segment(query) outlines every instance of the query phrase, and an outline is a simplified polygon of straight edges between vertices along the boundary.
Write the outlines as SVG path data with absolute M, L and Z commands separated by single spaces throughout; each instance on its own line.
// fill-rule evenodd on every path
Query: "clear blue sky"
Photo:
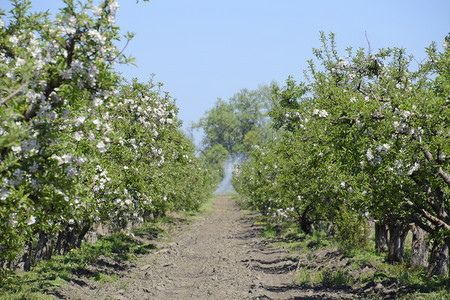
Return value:
M 343 49 L 348 46 L 367 47 L 365 31 L 373 49 L 397 46 L 405 48 L 419 60 L 425 58 L 424 48 L 435 40 L 440 47 L 446 34 L 450 32 L 450 0 L 410 0 L 352 1 L 348 0 L 334 1 L 270 0 L 152 0 L 148 2 L 129 0 L 121 0 L 116 22 L 124 32 L 136 32 L 136 36 L 125 52 L 135 57 L 138 67 L 129 66 L 117 68 L 128 78 L 136 77 L 146 82 L 152 73 L 156 73 L 156 80 L 165 83 L 163 88 L 175 98 L 180 111 L 179 115 L 187 127 L 190 122 L 199 120 L 206 110 L 210 109 L 218 98 L 227 99 L 243 88 L 256 89 L 259 84 L 267 84 L 274 80 L 282 84 L 290 74 L 300 81 L 308 59 L 312 58 L 312 48 L 320 46 L 319 31 L 336 33 L 338 46 Z M 60 6 L 60 0 L 34 0 L 34 9 L 43 10 Z M 1 0 L 0 8 L 7 8 L 7 0 Z

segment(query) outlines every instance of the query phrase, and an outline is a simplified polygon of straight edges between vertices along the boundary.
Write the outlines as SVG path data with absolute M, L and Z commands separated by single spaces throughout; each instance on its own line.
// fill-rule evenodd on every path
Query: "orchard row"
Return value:
M 360 245 L 366 243 L 367 233 L 366 220 L 376 221 L 377 247 L 382 248 L 383 229 L 389 228 L 389 261 L 402 261 L 404 240 L 411 224 L 427 232 L 432 241 L 450 246 L 450 108 L 450 36 L 446 37 L 442 47 L 432 44 L 427 50 L 428 58 L 418 65 L 403 49 L 395 48 L 376 51 L 347 48 L 346 55 L 339 56 L 333 35 L 322 35 L 322 47 L 314 50 L 315 60 L 309 61 L 309 67 L 305 74 L 307 81 L 298 83 L 289 77 L 284 87 L 273 86 L 274 96 L 277 103 L 270 113 L 278 134 L 277 138 L 253 148 L 249 159 L 234 174 L 234 185 L 250 206 L 268 215 L 296 220 L 307 233 L 319 224 L 331 224 L 339 239 L 346 245 Z
M 107 0 L 95 7 L 90 0 L 84 5 L 71 0 L 65 0 L 65 7 L 55 17 L 45 13 L 30 13 L 31 1 L 12 1 L 13 9 L 8 13 L 0 11 L 0 234 L 0 262 L 2 268 L 8 267 L 21 254 L 28 258 L 24 265 L 29 265 L 44 240 L 47 253 L 64 253 L 78 245 L 86 234 L 97 224 L 102 223 L 116 229 L 122 228 L 132 221 L 141 221 L 172 210 L 195 209 L 211 194 L 216 183 L 207 168 L 195 156 L 195 147 L 180 129 L 176 106 L 168 94 L 161 91 L 161 85 L 152 83 L 126 82 L 114 69 L 115 63 L 129 63 L 133 60 L 126 57 L 114 45 L 120 40 L 119 27 L 115 25 L 115 15 L 120 5 L 114 0 Z M 127 43 L 133 35 L 128 33 L 125 37 Z

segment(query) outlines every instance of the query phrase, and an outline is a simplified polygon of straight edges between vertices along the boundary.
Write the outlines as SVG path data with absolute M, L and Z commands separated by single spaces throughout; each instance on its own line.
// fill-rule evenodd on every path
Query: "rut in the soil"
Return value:
M 102 283 L 92 283 L 81 276 L 73 281 L 71 285 L 63 288 L 56 293 L 63 299 L 263 299 L 352 299 L 357 295 L 345 290 L 332 290 L 321 287 L 296 285 L 294 281 L 299 259 L 291 256 L 287 250 L 270 246 L 267 241 L 260 237 L 260 229 L 250 214 L 242 214 L 232 196 L 221 196 L 214 202 L 212 211 L 206 213 L 205 218 L 196 221 L 172 235 L 173 242 L 160 242 L 159 250 L 138 258 L 138 262 L 120 263 L 104 259 L 103 264 L 109 265 L 110 271 L 120 275 L 116 282 Z

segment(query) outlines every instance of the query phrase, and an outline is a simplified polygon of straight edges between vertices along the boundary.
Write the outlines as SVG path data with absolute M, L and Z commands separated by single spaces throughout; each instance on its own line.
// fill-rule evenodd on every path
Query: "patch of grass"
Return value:
M 149 250 L 157 248 L 154 244 L 149 243 L 149 244 L 140 242 L 135 239 L 131 236 L 121 233 L 115 233 L 111 235 L 103 237 L 95 244 L 89 244 L 85 243 L 81 248 L 81 252 L 82 254 L 86 253 L 91 255 L 88 257 L 97 257 L 103 255 L 111 258 L 117 260 L 125 260 L 136 259 L 136 255 L 145 254 L 149 253 Z
M 308 285 L 315 284 L 320 282 L 320 273 L 316 272 L 318 271 L 314 269 L 309 269 L 305 267 L 301 268 L 299 268 L 297 273 L 296 276 L 295 282 L 301 285 Z
M 316 231 L 311 235 L 309 235 L 305 241 L 307 248 L 312 249 L 319 249 L 325 247 L 329 247 L 333 246 L 334 243 L 335 242 L 327 237 L 325 232 L 320 231 Z
M 279 241 L 273 244 L 275 245 L 286 248 L 294 249 L 305 246 L 303 242 L 307 236 L 300 228 L 295 222 L 290 222 L 290 221 L 275 223 L 271 222 L 269 218 L 263 217 L 255 220 L 257 224 L 262 226 L 261 236 L 265 238 L 275 238 Z
M 372 267 L 376 267 L 381 265 L 384 261 L 384 257 L 374 251 L 366 249 L 354 248 L 346 248 L 348 249 L 342 250 L 345 255 L 349 258 L 349 263 L 355 265 L 359 268 L 363 268 L 367 266 Z
M 261 233 L 261 236 L 265 238 L 274 238 L 278 236 L 279 232 L 279 227 L 277 224 L 267 223 L 265 223 L 263 229 Z
M 374 272 L 370 272 L 360 276 L 358 279 L 358 283 L 361 285 L 365 285 L 365 284 L 373 282 L 377 283 L 393 279 L 389 275 L 382 271 L 376 271 Z
M 98 274 L 95 279 L 96 279 L 95 281 L 102 283 L 111 283 L 117 281 L 117 279 L 120 277 L 116 274 L 109 275 L 102 273 L 96 273 Z
M 208 212 L 206 211 L 211 211 L 213 210 L 213 206 L 212 206 L 214 202 L 215 202 L 217 198 L 216 197 L 212 197 L 202 204 L 198 211 L 201 213 Z
M 353 283 L 353 278 L 343 270 L 336 270 L 336 271 L 328 269 L 326 269 L 321 272 L 320 279 L 321 277 L 321 282 L 324 286 L 333 287 L 348 287 L 352 285 Z
M 191 220 L 193 220 L 204 219 L 205 217 L 204 213 L 207 212 L 212 211 L 213 209 L 213 204 L 217 199 L 217 197 L 212 197 L 208 199 L 208 200 L 201 204 L 201 205 L 198 209 L 194 210 L 186 211 L 185 213 L 187 217 Z
M 164 231 L 161 227 L 161 223 L 164 222 L 164 216 L 162 219 L 160 218 L 150 221 L 146 222 L 141 226 L 138 228 L 133 230 L 133 234 L 136 236 L 144 238 L 151 240 L 156 239 L 161 235 L 164 234 Z
M 386 263 L 384 254 L 380 254 L 371 249 L 349 248 L 342 252 L 349 258 L 349 266 L 345 269 L 349 270 L 354 269 L 361 269 L 368 267 L 374 270 L 374 271 L 363 274 L 357 279 L 357 283 L 361 286 L 371 282 L 383 283 L 384 282 L 394 282 L 413 287 L 419 292 L 425 292 L 431 295 L 436 292 L 440 293 L 441 290 L 445 290 L 447 279 L 446 277 L 439 277 L 435 276 L 431 278 L 427 277 L 427 272 L 426 268 L 421 268 L 413 269 L 408 267 L 407 263 L 393 265 Z M 450 299 L 450 296 L 447 292 L 446 299 Z M 418 299 L 422 299 L 421 295 Z

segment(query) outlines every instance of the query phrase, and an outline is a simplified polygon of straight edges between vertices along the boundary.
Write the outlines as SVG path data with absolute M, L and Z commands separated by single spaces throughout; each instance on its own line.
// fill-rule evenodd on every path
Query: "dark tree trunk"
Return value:
M 31 270 L 32 262 L 32 244 L 31 242 L 27 242 L 25 246 L 25 252 L 23 256 L 23 270 L 25 271 L 29 271 Z
M 442 242 L 434 242 L 431 253 L 430 258 L 429 266 L 427 275 L 430 277 L 435 275 L 439 276 L 443 276 L 447 275 L 448 270 L 449 256 L 449 249 L 447 244 Z
M 311 206 L 309 204 L 304 210 L 301 214 L 300 211 L 297 211 L 298 217 L 298 221 L 303 232 L 307 234 L 310 234 L 312 231 L 312 223 L 310 219 L 309 220 L 308 215 L 311 210 Z
M 405 224 L 405 222 L 397 219 L 398 220 L 392 220 L 388 225 L 389 230 L 388 251 L 388 262 L 392 264 L 395 263 L 402 263 L 404 258 L 404 244 L 409 228 L 408 224 Z
M 427 241 L 428 233 L 420 227 L 414 225 L 412 229 L 412 240 L 411 251 L 410 266 L 413 268 L 417 268 L 421 266 L 426 267 L 428 266 L 428 261 L 429 245 Z
M 388 242 L 388 233 L 387 226 L 383 223 L 379 221 L 375 222 L 375 248 L 379 253 L 383 253 L 388 251 L 387 240 Z
M 49 260 L 51 257 L 53 253 L 55 242 L 55 238 L 41 233 L 40 235 L 39 233 L 39 238 L 35 252 L 35 257 L 36 261 L 45 260 Z
M 67 228 L 58 234 L 58 238 L 55 249 L 55 252 L 61 255 L 65 254 L 71 250 L 80 246 L 83 239 L 86 235 L 90 229 L 90 225 L 86 225 L 82 227 L 78 226 L 75 226 L 71 229 Z
M 312 230 L 312 223 L 308 220 L 306 220 L 302 218 L 301 220 L 300 218 L 300 226 L 303 232 L 307 234 L 311 234 Z

